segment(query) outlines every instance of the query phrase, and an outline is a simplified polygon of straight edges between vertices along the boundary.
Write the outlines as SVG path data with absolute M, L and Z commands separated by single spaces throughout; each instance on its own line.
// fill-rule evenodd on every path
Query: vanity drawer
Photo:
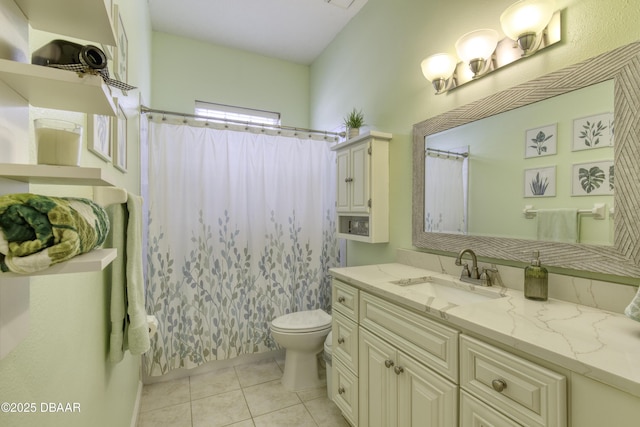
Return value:
M 342 412 L 343 416 L 350 422 L 352 426 L 358 426 L 358 388 L 359 390 L 358 378 L 346 366 L 341 363 L 339 359 L 332 359 L 332 388 L 331 393 L 334 402 Z
M 430 368 L 456 383 L 458 382 L 458 338 L 459 332 L 430 320 L 425 317 L 363 292 L 360 295 L 360 324 L 396 346 L 423 363 Z
M 521 425 L 510 419 L 464 391 L 460 391 L 460 427 L 521 427 Z
M 334 278 L 332 281 L 332 309 L 338 311 L 355 322 L 358 318 L 358 298 L 359 290 Z
M 345 316 L 336 311 L 333 312 L 332 335 L 332 357 L 337 358 L 356 374 L 358 371 L 358 325 L 354 321 L 350 320 Z
M 566 377 L 487 344 L 463 335 L 460 340 L 460 383 L 461 387 L 498 409 L 520 423 L 527 426 L 565 427 L 567 422 L 566 409 Z

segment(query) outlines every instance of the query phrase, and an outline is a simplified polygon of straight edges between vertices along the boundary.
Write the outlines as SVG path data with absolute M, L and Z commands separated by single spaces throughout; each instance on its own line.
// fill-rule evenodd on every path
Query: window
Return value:
M 215 119 L 237 121 L 245 123 L 249 123 L 269 125 L 280 125 L 280 113 L 254 109 L 227 105 L 200 101 L 195 101 L 195 115 L 209 117 Z

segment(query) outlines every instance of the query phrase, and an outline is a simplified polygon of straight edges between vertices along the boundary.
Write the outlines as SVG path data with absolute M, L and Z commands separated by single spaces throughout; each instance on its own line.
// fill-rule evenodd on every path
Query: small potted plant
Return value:
M 364 125 L 364 117 L 362 111 L 359 111 L 354 108 L 344 119 L 344 124 L 348 131 L 348 135 L 349 139 L 359 135 L 360 128 Z

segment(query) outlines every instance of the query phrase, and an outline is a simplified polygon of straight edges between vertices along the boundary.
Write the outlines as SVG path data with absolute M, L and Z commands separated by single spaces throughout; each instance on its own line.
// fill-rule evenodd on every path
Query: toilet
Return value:
M 323 382 L 318 378 L 318 355 L 323 349 L 325 338 L 331 330 L 331 316 L 322 310 L 301 311 L 288 314 L 278 317 L 271 322 L 271 332 L 274 339 L 279 345 L 285 349 L 285 367 L 281 382 L 285 388 L 291 391 L 298 391 L 322 386 Z

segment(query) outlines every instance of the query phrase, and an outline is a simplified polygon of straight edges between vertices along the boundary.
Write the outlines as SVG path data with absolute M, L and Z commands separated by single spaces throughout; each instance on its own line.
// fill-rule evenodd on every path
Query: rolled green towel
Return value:
M 89 199 L 52 197 L 27 193 L 0 195 L 0 270 L 26 274 L 42 270 L 54 264 L 68 260 L 77 255 L 88 252 L 99 247 L 103 244 L 109 229 L 109 221 L 104 209 Z

